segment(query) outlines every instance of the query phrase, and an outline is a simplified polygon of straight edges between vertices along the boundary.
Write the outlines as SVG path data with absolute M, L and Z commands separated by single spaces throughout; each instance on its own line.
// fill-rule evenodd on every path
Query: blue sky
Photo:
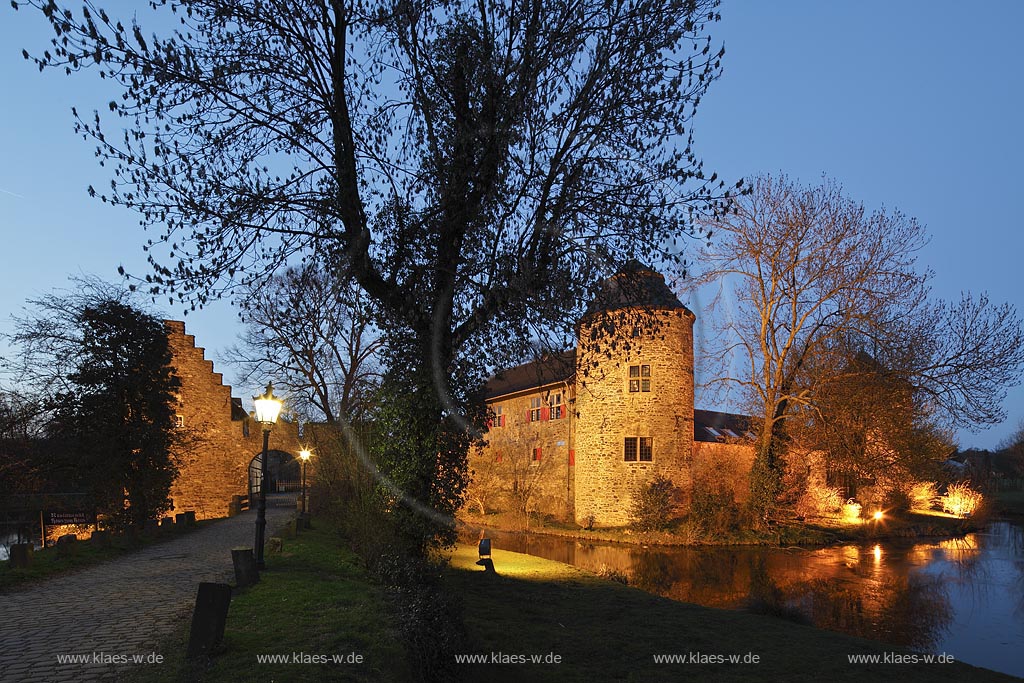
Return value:
M 696 123 L 696 145 L 707 166 L 728 180 L 763 172 L 784 172 L 809 184 L 825 173 L 843 184 L 848 194 L 870 206 L 896 207 L 926 224 L 933 239 L 919 260 L 936 271 L 933 292 L 942 298 L 958 298 L 962 290 L 987 291 L 995 302 L 1010 301 L 1024 312 L 1024 291 L 1019 283 L 1024 251 L 1024 226 L 1018 206 L 1024 153 L 1021 111 L 1024 107 L 1024 55 L 1017 34 L 1024 23 L 1024 3 L 1008 0 L 969 3 L 919 0 L 839 2 L 724 0 L 723 21 L 712 29 L 715 40 L 725 42 L 724 74 L 701 104 Z M 0 331 L 10 330 L 9 315 L 18 311 L 26 299 L 66 285 L 68 274 L 91 273 L 114 281 L 118 265 L 145 273 L 144 236 L 134 215 L 87 198 L 85 187 L 110 180 L 93 157 L 91 145 L 73 135 L 70 108 L 102 109 L 112 94 L 105 83 L 89 75 L 69 78 L 60 73 L 40 73 L 20 56 L 22 48 L 40 49 L 48 37 L 48 28 L 27 11 L 14 12 L 0 7 L 0 83 L 5 94 L 0 105 L 0 230 L 4 267 L 0 292 Z M 237 334 L 236 313 L 224 303 L 186 317 L 187 326 L 215 361 Z M 977 434 L 960 433 L 961 446 L 993 447 L 1024 418 L 1024 391 L 1018 386 L 1007 398 L 1008 422 Z M 166 314 L 180 318 L 183 312 L 164 306 Z M 259 387 L 237 387 L 241 396 Z

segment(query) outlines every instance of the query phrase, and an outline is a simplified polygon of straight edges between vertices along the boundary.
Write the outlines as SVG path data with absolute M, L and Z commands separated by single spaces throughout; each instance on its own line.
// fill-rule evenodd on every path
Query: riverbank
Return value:
M 454 554 L 447 577 L 454 591 L 463 597 L 470 653 L 488 661 L 468 666 L 468 679 L 479 677 L 499 681 L 677 680 L 694 676 L 723 681 L 865 681 L 898 675 L 902 681 L 1010 681 L 1019 679 L 958 663 L 905 664 L 910 653 L 904 649 L 758 615 L 706 608 L 663 598 L 594 575 L 568 565 L 521 554 L 497 550 L 492 554 L 497 576 L 484 574 L 476 564 L 476 548 L 461 545 Z M 877 664 L 853 664 L 851 659 L 879 659 Z M 541 657 L 535 665 L 530 658 Z
M 768 530 L 734 529 L 711 532 L 698 528 L 684 521 L 665 531 L 640 532 L 629 528 L 586 529 L 574 524 L 554 522 L 536 522 L 527 528 L 511 517 L 500 515 L 465 515 L 459 519 L 463 538 L 468 541 L 483 531 L 492 530 L 513 533 L 524 533 L 555 536 L 585 541 L 624 543 L 645 546 L 823 546 L 843 543 L 900 538 L 949 538 L 961 536 L 979 530 L 983 525 L 969 519 L 962 519 L 940 513 L 907 512 L 883 516 L 882 520 L 866 519 L 855 523 L 833 518 L 792 519 L 776 523 Z
M 909 650 L 744 612 L 717 610 L 662 598 L 559 562 L 497 549 L 492 554 L 497 574 L 486 574 L 478 564 L 475 544 L 457 546 L 443 578 L 449 593 L 461 606 L 466 628 L 456 673 L 464 680 L 516 681 L 677 680 L 694 676 L 719 681 L 862 681 L 897 675 L 905 681 L 1009 681 L 1018 679 L 959 663 L 906 664 Z M 182 657 L 187 639 L 187 623 L 159 650 L 168 656 L 163 667 L 135 670 L 129 681 L 199 681 L 213 683 L 240 680 L 309 681 L 316 680 L 407 681 L 416 679 L 384 591 L 368 575 L 340 535 L 323 520 L 313 529 L 285 542 L 283 554 L 269 556 L 260 583 L 240 592 L 232 599 L 224 642 L 208 670 L 187 672 Z M 342 664 L 295 661 L 294 655 L 352 656 L 353 661 Z M 260 663 L 259 655 L 283 655 L 288 661 Z M 877 663 L 851 663 L 851 657 L 877 659 Z

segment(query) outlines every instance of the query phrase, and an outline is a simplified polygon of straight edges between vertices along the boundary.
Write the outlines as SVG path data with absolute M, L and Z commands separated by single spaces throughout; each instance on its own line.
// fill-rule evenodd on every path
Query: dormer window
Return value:
M 651 365 L 631 365 L 629 368 L 629 392 L 650 392 L 651 388 Z

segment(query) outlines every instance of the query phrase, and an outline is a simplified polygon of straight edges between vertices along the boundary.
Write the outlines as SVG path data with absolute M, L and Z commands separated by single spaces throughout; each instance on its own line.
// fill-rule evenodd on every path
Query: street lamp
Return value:
M 312 454 L 308 449 L 302 449 L 299 454 L 302 463 L 301 476 L 302 498 L 302 514 L 304 519 L 308 512 L 306 482 L 306 466 L 308 461 Z
M 257 569 L 265 569 L 264 554 L 266 519 L 266 493 L 268 473 L 268 449 L 270 432 L 280 413 L 282 405 L 281 401 L 273 395 L 272 384 L 268 382 L 264 396 L 253 397 L 254 408 L 254 419 L 263 426 L 263 446 L 260 470 L 261 474 L 257 509 L 255 545 L 254 550 Z

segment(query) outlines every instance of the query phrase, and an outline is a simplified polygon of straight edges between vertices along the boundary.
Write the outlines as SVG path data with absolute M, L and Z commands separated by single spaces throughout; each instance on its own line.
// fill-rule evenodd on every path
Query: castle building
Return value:
M 184 321 L 165 321 L 174 371 L 178 379 L 176 395 L 176 420 L 183 437 L 181 446 L 178 450 L 179 472 L 170 493 L 175 512 L 194 511 L 199 519 L 227 516 L 230 502 L 234 495 L 247 496 L 259 481 L 259 471 L 262 454 L 262 428 L 244 411 L 241 399 L 233 397 L 231 387 L 224 384 L 222 374 L 214 371 L 213 362 L 205 358 L 204 349 L 196 346 L 195 337 L 186 333 Z M 301 449 L 298 424 L 280 419 L 271 431 L 268 455 L 268 491 L 275 491 L 279 482 L 298 480 L 296 457 Z
M 476 456 L 474 471 L 491 469 L 499 478 L 513 478 L 512 487 L 521 497 L 528 486 L 535 509 L 584 525 L 617 526 L 629 524 L 635 494 L 658 476 L 670 478 L 680 495 L 685 509 L 696 486 L 728 487 L 737 501 L 745 499 L 754 455 L 748 421 L 741 415 L 694 409 L 693 315 L 668 288 L 662 275 L 634 261 L 606 280 L 579 323 L 577 349 L 498 372 L 486 385 L 486 400 L 492 415 L 483 449 Z

